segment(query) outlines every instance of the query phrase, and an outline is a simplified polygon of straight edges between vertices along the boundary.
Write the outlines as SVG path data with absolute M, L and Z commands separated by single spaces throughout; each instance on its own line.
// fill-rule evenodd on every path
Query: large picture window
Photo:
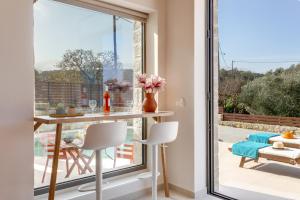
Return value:
M 51 0 L 39 0 L 34 5 L 34 38 L 35 60 L 35 115 L 47 115 L 55 112 L 58 107 L 74 108 L 79 112 L 87 113 L 96 112 L 102 112 L 102 103 L 104 88 L 107 86 L 111 96 L 111 112 L 125 112 L 136 111 L 141 108 L 142 94 L 140 90 L 135 87 L 135 75 L 143 72 L 143 58 L 144 22 L 104 13 Z M 73 146 L 80 144 L 83 140 L 88 123 L 70 124 L 63 126 L 62 141 L 60 152 L 58 172 L 58 189 L 69 186 L 93 180 L 95 166 L 93 152 L 81 150 Z M 111 176 L 145 167 L 144 152 L 143 148 L 140 144 L 131 143 L 132 139 L 141 139 L 143 135 L 143 119 L 128 120 L 128 134 L 127 143 L 119 147 L 106 149 L 103 153 L 103 161 L 105 176 Z M 46 191 L 49 184 L 50 178 L 55 132 L 55 126 L 45 125 L 35 134 L 34 151 L 34 168 L 35 174 L 34 185 L 39 194 Z M 79 156 L 83 159 L 74 164 L 74 158 Z

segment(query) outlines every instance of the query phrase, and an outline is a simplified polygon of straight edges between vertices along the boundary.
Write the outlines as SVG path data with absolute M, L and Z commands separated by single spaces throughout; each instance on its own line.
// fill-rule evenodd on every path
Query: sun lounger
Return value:
M 287 147 L 296 148 L 300 149 L 300 137 L 298 136 L 294 139 L 286 139 L 281 136 L 275 136 L 277 137 L 273 137 L 269 139 L 269 143 L 272 144 L 275 142 L 283 142 L 284 146 Z
M 251 141 L 243 141 L 236 143 L 232 145 L 232 153 L 235 155 L 242 157 L 244 157 L 256 159 L 258 158 L 259 150 L 260 149 L 270 146 L 270 144 L 264 143 L 255 142 Z
M 270 160 L 286 163 L 294 165 L 300 165 L 300 149 L 295 148 L 285 147 L 285 149 L 274 149 L 272 146 L 268 146 L 270 147 L 267 147 L 259 149 L 258 159 L 247 159 L 246 157 L 242 157 L 240 163 L 239 167 L 243 167 L 245 163 L 252 161 L 256 161 L 257 162 L 259 158 L 264 158 Z M 230 145 L 229 150 L 232 151 L 232 146 L 231 147 Z
M 272 137 L 269 139 L 269 143 L 272 144 L 275 142 L 283 142 L 284 146 L 287 147 L 296 148 L 300 149 L 300 136 L 296 136 L 296 138 L 294 139 L 286 139 L 279 135 L 279 136 Z M 246 139 L 250 138 L 249 137 L 249 135 L 248 135 Z

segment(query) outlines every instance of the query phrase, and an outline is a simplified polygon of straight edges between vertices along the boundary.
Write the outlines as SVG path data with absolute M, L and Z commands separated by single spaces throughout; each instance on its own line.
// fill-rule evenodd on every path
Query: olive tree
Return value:
M 239 96 L 239 102 L 246 104 L 250 108 L 250 112 L 254 114 L 271 115 L 279 116 L 300 117 L 300 66 L 292 69 L 284 70 L 276 70 L 272 73 L 268 73 L 264 76 L 256 79 L 248 83 L 241 88 L 241 92 Z

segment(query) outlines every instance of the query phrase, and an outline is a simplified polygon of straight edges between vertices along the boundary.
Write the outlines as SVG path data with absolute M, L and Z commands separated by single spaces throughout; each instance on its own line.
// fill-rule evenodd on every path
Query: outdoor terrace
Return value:
M 245 139 L 249 133 L 257 132 L 257 130 L 230 127 L 220 125 L 218 129 L 219 139 L 218 145 L 219 151 L 218 157 L 219 169 L 219 192 L 232 196 L 237 194 L 237 189 L 239 193 L 249 191 L 256 192 L 259 198 L 264 197 L 264 200 L 271 197 L 276 199 L 280 197 L 282 199 L 299 199 L 300 195 L 300 166 L 297 166 L 264 159 L 259 159 L 259 163 L 252 162 L 246 163 L 244 168 L 239 167 L 240 160 L 241 158 L 232 154 L 228 149 L 229 146 L 234 143 Z

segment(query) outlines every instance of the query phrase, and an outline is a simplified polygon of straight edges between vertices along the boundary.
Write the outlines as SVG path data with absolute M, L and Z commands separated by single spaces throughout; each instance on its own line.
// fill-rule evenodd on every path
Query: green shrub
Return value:
M 240 114 L 249 114 L 248 107 L 243 103 L 238 103 L 237 108 L 237 112 Z
M 245 104 L 253 114 L 272 115 L 279 116 L 300 117 L 300 64 L 296 67 L 291 68 L 284 70 L 275 70 L 275 72 L 269 72 L 264 76 L 256 79 L 248 83 L 241 88 L 241 92 L 239 96 L 238 101 Z
M 224 108 L 224 112 L 229 113 L 233 113 L 234 111 L 234 106 L 233 99 L 231 98 L 227 98 L 225 101 Z
M 236 98 L 232 97 L 230 97 L 225 100 L 224 108 L 224 112 L 227 113 L 234 113 L 245 114 L 249 114 L 247 106 L 243 103 L 238 103 Z

